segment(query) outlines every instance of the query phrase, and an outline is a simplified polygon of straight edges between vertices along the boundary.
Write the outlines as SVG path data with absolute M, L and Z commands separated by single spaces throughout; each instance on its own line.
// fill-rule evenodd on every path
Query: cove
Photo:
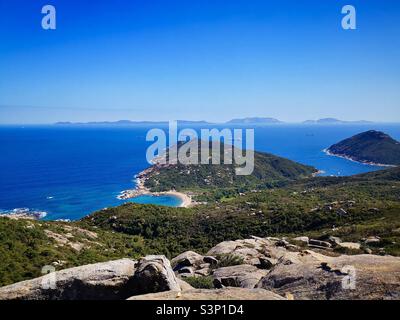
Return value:
M 165 206 L 174 207 L 178 207 L 182 204 L 182 200 L 175 196 L 171 195 L 161 195 L 157 196 L 153 195 L 142 195 L 137 197 L 136 197 L 129 200 L 128 202 L 132 202 L 140 204 L 149 204 Z

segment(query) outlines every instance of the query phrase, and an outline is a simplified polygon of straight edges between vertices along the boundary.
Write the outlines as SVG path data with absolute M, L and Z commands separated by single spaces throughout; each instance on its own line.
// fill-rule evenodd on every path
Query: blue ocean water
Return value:
M 134 187 L 134 175 L 149 166 L 146 160 L 146 149 L 151 144 L 144 139 L 149 128 L 139 127 L 43 126 L 0 126 L 0 211 L 22 208 L 47 212 L 46 219 L 78 219 L 94 211 L 107 207 L 120 205 L 125 202 L 116 198 L 120 192 Z M 332 144 L 357 133 L 372 129 L 383 131 L 400 140 L 400 125 L 342 125 L 328 126 L 282 125 L 259 127 L 255 129 L 255 150 L 273 153 L 302 163 L 312 165 L 325 172 L 325 175 L 350 175 L 380 169 L 382 168 L 357 163 L 324 154 L 322 150 Z M 174 206 L 178 206 L 180 202 L 179 198 L 168 196 L 155 197 L 143 196 L 134 200 L 135 202 Z

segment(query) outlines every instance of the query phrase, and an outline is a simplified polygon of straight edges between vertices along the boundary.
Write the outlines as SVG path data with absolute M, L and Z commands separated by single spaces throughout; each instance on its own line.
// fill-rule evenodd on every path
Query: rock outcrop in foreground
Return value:
M 134 296 L 127 300 L 285 300 L 284 298 L 267 290 L 259 289 L 247 289 L 230 287 L 232 288 L 218 289 L 192 289 L 180 292 L 173 291 L 169 291 L 150 294 Z
M 0 288 L 0 300 L 95 300 L 112 300 L 125 299 L 133 295 L 170 290 L 180 290 L 180 286 L 171 268 L 169 261 L 163 256 L 148 256 L 139 261 L 135 261 L 128 259 L 124 259 L 102 263 L 93 264 L 59 271 L 31 280 L 21 282 Z
M 391 256 L 361 255 L 348 255 L 334 256 L 329 247 L 320 245 L 313 250 L 303 249 L 285 239 L 252 237 L 252 239 L 222 242 L 213 248 L 204 256 L 192 251 L 183 253 L 169 262 L 164 256 L 148 256 L 136 261 L 125 259 L 90 265 L 59 271 L 42 277 L 0 288 L 0 299 L 66 300 L 111 299 L 148 300 L 222 300 L 234 299 L 262 300 L 293 299 L 298 300 L 319 299 L 400 299 L 400 258 Z M 186 282 L 201 284 L 202 289 L 193 287 Z M 205 283 L 214 288 L 206 288 Z

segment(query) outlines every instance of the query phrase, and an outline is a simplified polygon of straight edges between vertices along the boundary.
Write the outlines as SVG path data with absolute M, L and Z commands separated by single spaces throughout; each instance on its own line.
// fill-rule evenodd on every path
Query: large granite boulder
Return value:
M 175 271 L 175 269 L 179 269 L 183 267 L 189 267 L 199 265 L 203 263 L 204 261 L 203 262 L 204 257 L 201 255 L 193 251 L 186 251 L 171 260 L 171 264 L 174 268 Z
M 173 291 L 169 291 L 157 293 L 134 296 L 127 300 L 205 300 L 209 301 L 216 300 L 285 300 L 285 298 L 267 290 L 259 289 L 231 288 L 225 288 L 223 289 L 194 289 L 181 292 Z
M 262 269 L 258 269 L 257 267 L 250 265 L 242 264 L 244 265 L 239 265 L 220 268 L 214 271 L 213 276 L 213 283 L 216 288 L 231 287 L 254 288 L 261 278 L 265 276 L 269 272 Z
M 215 256 L 215 257 L 228 255 L 237 256 L 243 259 L 243 263 L 253 265 L 258 267 L 263 268 L 264 266 L 261 260 L 267 258 L 271 258 L 275 259 L 280 256 L 286 252 L 286 248 L 275 246 L 279 239 L 252 237 L 252 239 L 248 239 L 232 241 L 225 241 L 218 244 L 208 251 L 207 256 Z
M 128 259 L 119 260 L 102 263 L 93 264 L 59 271 L 34 279 L 21 282 L 0 288 L 0 300 L 10 300 L 14 299 L 23 300 L 63 300 L 116 299 L 123 299 L 135 294 L 134 289 L 131 285 L 135 272 L 135 261 Z
M 345 255 L 337 257 L 326 256 L 307 250 L 297 253 L 297 257 L 291 257 L 290 261 L 282 258 L 266 276 L 258 283 L 257 287 L 272 291 L 280 295 L 289 295 L 296 299 L 400 299 L 400 258 L 388 256 L 358 255 Z
M 143 258 L 138 262 L 128 259 L 124 259 L 102 263 L 93 264 L 59 271 L 31 280 L 21 282 L 0 288 L 0 300 L 89 300 L 93 299 L 98 300 L 116 300 L 125 299 L 134 295 L 172 290 L 180 291 L 181 287 L 172 269 L 169 261 L 163 256 L 148 256 Z M 186 289 L 190 289 L 187 284 Z
M 176 277 L 171 267 L 169 260 L 164 255 L 155 255 L 151 256 L 147 256 L 143 258 L 138 262 L 132 285 L 135 291 L 135 294 L 141 294 L 158 292 L 172 290 L 180 291 L 180 286 Z

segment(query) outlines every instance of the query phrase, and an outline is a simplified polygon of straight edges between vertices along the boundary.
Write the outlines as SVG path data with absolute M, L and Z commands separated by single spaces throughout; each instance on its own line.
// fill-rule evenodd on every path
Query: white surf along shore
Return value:
M 160 196 L 166 196 L 164 195 L 176 197 L 181 201 L 181 204 L 178 206 L 187 208 L 192 206 L 195 204 L 190 195 L 180 192 L 175 191 L 177 190 L 171 190 L 163 192 L 152 192 L 145 186 L 145 182 L 147 179 L 147 175 L 153 171 L 156 166 L 153 166 L 141 172 L 135 176 L 136 180 L 136 185 L 135 189 L 128 190 L 122 191 L 120 195 L 116 198 L 123 200 L 132 199 L 143 195 Z
M 396 167 L 396 165 L 392 165 L 377 163 L 366 161 L 361 161 L 348 156 L 333 153 L 328 150 L 330 148 L 323 149 L 323 151 L 327 155 L 336 157 L 341 158 L 354 162 L 366 165 L 382 167 Z
M 39 220 L 45 218 L 47 214 L 47 212 L 42 211 L 32 210 L 28 208 L 15 208 L 17 209 L 10 210 L 0 211 L 0 217 L 7 217 L 7 218 L 19 220 L 20 219 L 26 219 Z

